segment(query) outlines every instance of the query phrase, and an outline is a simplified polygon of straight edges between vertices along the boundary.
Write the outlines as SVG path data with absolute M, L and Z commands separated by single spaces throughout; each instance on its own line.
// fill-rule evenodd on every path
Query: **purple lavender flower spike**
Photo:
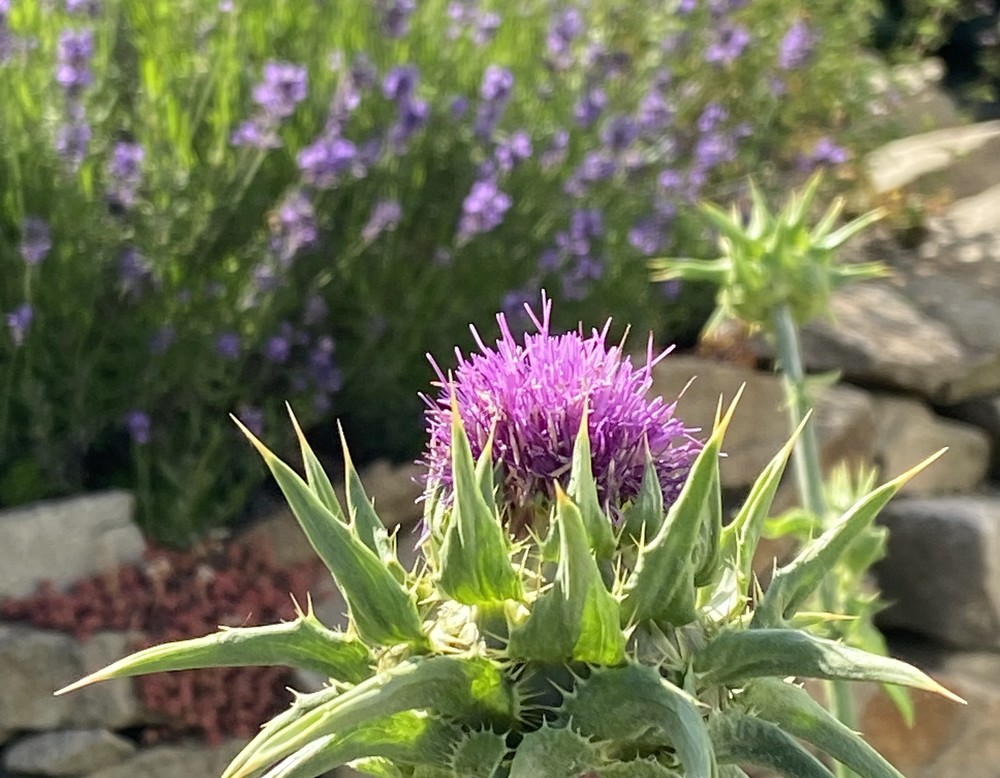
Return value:
M 109 180 L 108 196 L 110 201 L 124 208 L 131 208 L 134 204 L 142 178 L 142 165 L 145 158 L 145 152 L 141 144 L 129 142 L 120 142 L 115 144 L 107 168 L 107 173 Z
M 65 6 L 67 13 L 73 14 L 78 13 L 85 14 L 91 17 L 96 17 L 100 12 L 101 5 L 99 0 L 65 0 Z
M 592 87 L 587 89 L 583 95 L 574 107 L 574 117 L 577 124 L 584 128 L 592 126 L 598 119 L 609 101 L 605 92 L 601 87 Z
M 362 240 L 366 243 L 370 243 L 377 239 L 382 233 L 394 230 L 398 225 L 402 217 L 402 206 L 397 200 L 381 200 L 376 203 L 367 223 L 362 230 Z
M 283 332 L 270 337 L 266 342 L 265 347 L 265 358 L 270 362 L 280 365 L 286 363 L 291 354 L 291 349 L 292 345 L 288 337 Z
M 518 131 L 499 144 L 495 151 L 495 157 L 498 168 L 504 172 L 509 172 L 519 163 L 528 159 L 532 156 L 533 148 L 530 135 L 523 131 Z
M 485 102 L 501 103 L 506 102 L 512 94 L 514 83 L 514 76 L 510 70 L 494 65 L 490 65 L 485 69 L 480 89 L 480 96 Z
M 308 76 L 306 68 L 288 62 L 270 61 L 265 64 L 262 82 L 253 89 L 253 100 L 263 111 L 266 116 L 276 119 L 283 119 L 292 115 L 297 105 L 306 98 L 308 87 Z
M 705 62 L 713 64 L 728 65 L 737 59 L 751 42 L 750 32 L 742 25 L 725 23 L 719 26 L 717 30 L 717 37 L 706 49 L 704 55 Z
M 124 419 L 125 425 L 133 442 L 137 445 L 146 445 L 150 442 L 151 432 L 151 420 L 148 414 L 142 410 L 134 409 L 126 414 Z
M 27 216 L 22 223 L 22 235 L 19 250 L 23 260 L 29 265 L 38 265 L 45 259 L 52 247 L 51 231 L 48 224 L 38 217 Z
M 629 147 L 638 136 L 638 128 L 635 121 L 631 117 L 625 116 L 615 116 L 608 120 L 602 129 L 601 136 L 602 142 L 613 151 L 620 152 Z
M 323 137 L 300 151 L 296 160 L 305 181 L 319 188 L 329 188 L 335 185 L 343 176 L 357 172 L 358 149 L 353 142 L 338 137 Z
M 400 101 L 397 121 L 390 130 L 390 141 L 397 150 L 403 149 L 411 137 L 419 130 L 428 124 L 430 110 L 428 102 L 420 98 L 411 97 Z
M 23 303 L 12 311 L 6 314 L 6 323 L 10 332 L 15 347 L 22 347 L 33 318 L 33 310 L 30 304 Z
M 381 30 L 388 38 L 402 38 L 408 33 L 410 20 L 416 6 L 415 0 L 383 0 L 379 3 L 381 15 Z
M 413 96 L 419 83 L 420 72 L 417 68 L 409 65 L 394 67 L 387 73 L 383 81 L 383 95 L 388 99 L 398 103 Z
M 141 292 L 144 285 L 151 279 L 152 269 L 148 260 L 144 257 L 134 247 L 130 246 L 125 248 L 119 258 L 118 269 L 120 286 L 124 294 L 133 299 L 137 298 Z
M 499 226 L 512 203 L 510 196 L 499 190 L 495 180 L 489 179 L 475 182 L 463 202 L 463 212 L 459 223 L 458 236 L 459 243 L 464 243 L 477 234 L 488 232 Z
M 225 359 L 232 361 L 239 358 L 241 349 L 241 340 L 238 334 L 231 332 L 226 332 L 217 337 L 215 343 L 215 349 L 218 354 Z
M 572 63 L 572 43 L 585 32 L 584 22 L 579 10 L 572 6 L 567 6 L 555 15 L 550 25 L 546 39 L 548 52 L 557 67 L 564 69 L 569 67 Z
M 287 267 L 301 250 L 315 243 L 317 238 L 317 228 L 314 207 L 303 192 L 295 192 L 285 198 L 279 207 L 273 224 L 270 245 L 271 251 L 280 266 Z
M 667 505 L 676 499 L 701 445 L 681 420 L 673 416 L 675 405 L 646 396 L 652 384 L 652 369 L 668 352 L 654 356 L 650 339 L 645 366 L 635 367 L 619 346 L 606 344 L 610 322 L 586 338 L 582 331 L 556 335 L 550 329 L 551 302 L 543 294 L 541 319 L 525 306 L 537 332 L 516 340 L 504 314 L 497 315 L 501 335 L 494 348 L 487 346 L 473 328 L 479 351 L 467 357 L 459 353 L 453 381 L 430 359 L 438 375 L 436 398 L 424 397 L 429 442 L 421 463 L 427 467 L 426 494 L 442 488 L 444 500 L 450 499 L 451 478 L 450 457 L 451 395 L 455 399 L 475 457 L 479 455 L 492 432 L 494 461 L 502 468 L 502 498 L 510 511 L 532 510 L 538 499 L 553 500 L 553 485 L 557 480 L 566 488 L 576 434 L 587 407 L 593 470 L 600 498 L 615 512 L 639 492 L 648 445 Z
M 792 25 L 782 39 L 779 51 L 779 67 L 784 70 L 791 70 L 803 67 L 808 61 L 812 54 L 815 44 L 815 38 L 813 32 L 804 20 L 798 18 Z
M 832 141 L 829 137 L 823 136 L 815 144 L 811 157 L 811 162 L 815 165 L 836 165 L 841 164 L 848 160 L 848 154 L 846 150 Z
M 261 150 L 275 148 L 280 148 L 282 144 L 273 128 L 258 117 L 243 121 L 230 137 L 230 142 L 233 146 L 254 148 Z
M 83 122 L 74 121 L 60 126 L 57 131 L 55 149 L 71 171 L 75 171 L 79 169 L 87 155 L 91 134 L 90 126 Z
M 88 28 L 79 30 L 66 30 L 61 33 L 58 42 L 58 55 L 56 80 L 70 96 L 76 96 L 93 81 L 93 75 L 90 69 L 90 62 L 94 52 L 93 33 Z

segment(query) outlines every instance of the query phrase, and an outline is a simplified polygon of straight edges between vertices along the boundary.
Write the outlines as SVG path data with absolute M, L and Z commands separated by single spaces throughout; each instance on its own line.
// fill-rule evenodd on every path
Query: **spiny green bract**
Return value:
M 796 629 L 792 621 L 834 560 L 869 526 L 878 510 L 922 465 L 869 493 L 776 573 L 766 594 L 755 597 L 750 561 L 794 441 L 776 453 L 732 522 L 723 528 L 719 493 L 719 451 L 736 402 L 717 423 L 677 501 L 664 514 L 656 477 L 646 478 L 641 492 L 623 512 L 610 561 L 601 551 L 610 518 L 600 530 L 594 521 L 589 458 L 574 456 L 570 495 L 558 490 L 546 538 L 512 539 L 507 532 L 488 450 L 475 463 L 460 423 L 452 424 L 455 496 L 450 506 L 431 498 L 426 507 L 425 563 L 406 573 L 348 460 L 346 512 L 299 430 L 306 481 L 248 434 L 271 469 L 306 533 L 346 597 L 351 626 L 342 634 L 320 625 L 311 608 L 289 624 L 235 630 L 143 650 L 62 690 L 120 676 L 210 666 L 277 663 L 324 672 L 331 681 L 321 692 L 297 695 L 290 709 L 269 722 L 231 763 L 223 778 L 313 778 L 347 762 L 368 775 L 419 778 L 704 778 L 744 775 L 739 765 L 756 764 L 789 776 L 831 776 L 829 769 L 800 742 L 810 744 L 867 778 L 897 778 L 899 773 L 859 737 L 832 717 L 790 678 L 869 680 L 906 685 L 955 697 L 914 667 Z M 575 444 L 587 451 L 586 424 Z

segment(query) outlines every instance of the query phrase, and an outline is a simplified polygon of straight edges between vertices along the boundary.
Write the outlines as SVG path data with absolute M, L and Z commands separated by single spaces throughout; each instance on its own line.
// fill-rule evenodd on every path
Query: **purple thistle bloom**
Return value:
M 306 68 L 287 62 L 270 61 L 265 64 L 263 74 L 263 81 L 253 89 L 253 100 L 263 111 L 266 116 L 278 119 L 286 118 L 292 115 L 297 105 L 306 98 L 308 85 L 308 76 Z
M 120 142 L 115 144 L 112 154 L 107 166 L 107 175 L 110 180 L 108 195 L 110 201 L 126 209 L 134 205 L 138 189 L 142 179 L 142 166 L 145 156 L 145 152 L 141 144 L 129 142 Z
M 50 229 L 47 223 L 38 217 L 27 216 L 22 223 L 22 235 L 19 250 L 22 257 L 27 265 L 38 265 L 45 259 L 52 247 L 52 241 Z
M 798 18 L 790 28 L 782 39 L 779 51 L 779 67 L 784 70 L 798 69 L 807 63 L 813 51 L 815 40 L 813 33 L 804 20 Z
M 346 174 L 360 175 L 362 171 L 357 161 L 358 153 L 356 145 L 350 141 L 339 137 L 322 137 L 299 152 L 297 162 L 305 181 L 320 188 L 330 188 Z
M 16 348 L 22 346 L 33 318 L 33 310 L 30 304 L 24 303 L 12 311 L 6 314 L 6 323 L 10 331 L 13 342 Z
M 133 442 L 138 445 L 145 445 L 149 443 L 151 434 L 151 420 L 148 414 L 143 411 L 137 409 L 133 409 L 126 414 L 124 419 L 125 425 Z
M 381 31 L 389 38 L 400 38 L 405 36 L 409 29 L 410 18 L 415 10 L 416 5 L 415 0 L 383 0 L 379 3 L 381 16 Z
M 238 359 L 241 351 L 241 340 L 238 334 L 231 332 L 226 332 L 217 337 L 215 343 L 215 349 L 218 354 L 225 359 L 232 361 Z
M 723 24 L 717 30 L 716 40 L 706 48 L 704 55 L 704 62 L 723 65 L 731 64 L 740 56 L 752 40 L 749 32 L 743 25 Z
M 398 225 L 402 217 L 402 206 L 397 200 L 381 200 L 376 203 L 368 220 L 362 231 L 362 240 L 366 243 L 370 243 L 377 239 L 382 233 L 394 230 Z
M 58 43 L 56 80 L 66 91 L 69 95 L 74 96 L 92 83 L 93 75 L 89 66 L 94 52 L 93 33 L 88 29 L 62 31 Z
M 495 180 L 490 179 L 476 181 L 463 202 L 463 212 L 459 223 L 458 238 L 460 243 L 466 242 L 476 234 L 488 232 L 496 228 L 503 220 L 505 214 L 512 204 L 510 196 L 499 190 Z
M 667 505 L 675 500 L 702 445 L 674 414 L 675 405 L 665 403 L 662 398 L 647 399 L 653 368 L 667 352 L 654 357 L 650 339 L 645 367 L 634 368 L 619 346 L 606 345 L 610 322 L 586 338 L 580 331 L 555 336 L 550 330 L 551 302 L 543 296 L 541 321 L 527 308 L 538 334 L 526 334 L 520 344 L 514 337 L 504 314 L 497 315 L 501 336 L 494 349 L 487 346 L 473 328 L 480 351 L 465 358 L 460 352 L 453 381 L 431 360 L 437 374 L 438 398 L 424 397 L 429 440 L 422 463 L 427 467 L 426 495 L 442 487 L 446 501 L 451 484 L 450 449 L 451 397 L 454 392 L 461 420 L 469 437 L 474 457 L 480 455 L 492 431 L 494 461 L 502 467 L 502 498 L 511 513 L 532 509 L 538 498 L 552 500 L 554 481 L 567 485 L 575 439 L 586 407 L 589 411 L 588 430 L 592 452 L 592 468 L 601 500 L 615 512 L 639 492 L 648 445 Z
M 90 126 L 83 122 L 71 122 L 60 126 L 57 131 L 55 146 L 56 151 L 72 171 L 78 170 L 86 156 L 88 151 L 91 134 Z

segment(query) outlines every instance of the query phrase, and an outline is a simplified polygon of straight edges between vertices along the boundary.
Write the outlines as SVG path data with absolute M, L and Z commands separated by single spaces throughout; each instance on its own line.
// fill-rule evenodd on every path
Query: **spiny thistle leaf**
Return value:
M 378 757 L 402 763 L 437 765 L 442 755 L 462 739 L 461 728 L 440 718 L 414 711 L 404 711 L 382 720 L 370 722 L 338 734 L 331 734 L 318 738 L 283 760 L 264 774 L 263 778 L 317 778 L 346 763 L 362 757 Z
M 600 768 L 595 774 L 599 778 L 683 778 L 680 774 L 662 765 L 653 758 L 647 759 L 637 759 L 624 762 L 617 762 Z
M 463 733 L 462 737 L 453 745 L 448 763 L 453 775 L 465 778 L 492 778 L 509 751 L 504 736 L 489 730 Z M 439 752 L 436 759 L 440 762 L 442 752 Z
M 644 473 L 639 492 L 623 513 L 623 532 L 637 542 L 657 536 L 664 519 L 663 493 L 651 454 L 647 443 Z
M 566 492 L 579 508 L 586 531 L 588 542 L 598 559 L 611 559 L 616 549 L 616 540 L 611 525 L 598 497 L 597 485 L 593 475 L 591 450 L 588 431 L 589 406 L 585 404 L 574 446 L 570 478 Z
M 742 387 L 692 466 L 689 477 L 656 536 L 646 545 L 639 549 L 635 566 L 623 586 L 622 616 L 626 624 L 648 619 L 663 619 L 675 624 L 687 623 L 693 619 L 695 561 L 693 557 L 695 544 L 708 503 L 714 493 L 713 481 L 718 478 L 717 462 L 723 438 L 742 392 Z
M 839 229 L 826 236 L 818 242 L 818 246 L 825 250 L 830 251 L 838 248 L 848 240 L 885 216 L 887 212 L 880 208 L 867 213 L 853 220 Z
M 838 720 L 799 686 L 777 679 L 758 679 L 747 686 L 739 700 L 755 715 L 778 726 L 786 732 L 819 748 L 865 778 L 904 778 L 901 774 L 858 735 Z
M 600 760 L 598 749 L 586 738 L 567 728 L 554 728 L 546 725 L 540 729 L 526 734 L 516 752 L 511 764 L 509 778 L 564 778 L 568 775 L 577 775 L 586 774 L 596 768 Z
M 936 693 L 959 702 L 963 701 L 919 670 L 901 661 L 882 656 L 793 629 L 762 629 L 734 630 L 730 629 L 720 633 L 694 656 L 694 668 L 706 683 L 737 684 L 759 677 L 787 677 L 791 676 L 837 680 L 875 681 L 908 686 Z
M 722 530 L 720 545 L 723 559 L 730 561 L 736 571 L 739 592 L 749 594 L 752 575 L 752 562 L 771 506 L 792 451 L 797 440 L 808 421 L 808 416 L 793 433 L 790 439 L 772 459 L 755 481 L 746 499 L 732 522 Z
M 301 477 L 280 460 L 234 417 L 237 424 L 262 456 L 282 490 L 291 508 L 316 552 L 331 572 L 347 603 L 352 621 L 360 636 L 368 643 L 378 645 L 405 643 L 421 646 L 427 643 L 414 600 L 379 557 L 329 510 Z
M 695 548 L 695 561 L 698 566 L 694 575 L 694 587 L 707 586 L 719 577 L 722 571 L 719 565 L 722 558 L 721 535 L 723 527 L 723 515 L 719 463 L 720 457 L 715 457 L 714 470 L 710 477 L 710 491 L 706 498 L 701 525 Z M 713 428 L 718 426 L 721 413 L 721 397 L 720 397 Z
M 649 265 L 652 271 L 651 280 L 655 282 L 678 280 L 711 282 L 721 286 L 729 276 L 732 271 L 732 263 L 730 259 L 724 258 L 712 260 L 679 258 L 666 260 L 650 260 Z
M 597 740 L 646 743 L 656 746 L 668 746 L 674 749 L 683 765 L 685 778 L 713 778 L 716 774 L 716 766 L 708 734 L 696 699 L 666 680 L 652 667 L 631 663 L 617 668 L 593 668 L 590 676 L 579 681 L 573 693 L 567 697 L 562 712 L 581 733 Z
M 833 774 L 818 760 L 778 727 L 767 722 L 732 710 L 713 716 L 709 723 L 712 744 L 719 762 L 745 763 L 771 769 L 789 778 L 833 778 Z
M 112 664 L 56 692 L 60 695 L 105 680 L 154 673 L 212 667 L 268 666 L 289 666 L 318 672 L 342 682 L 357 683 L 373 674 L 373 659 L 367 647 L 359 641 L 328 629 L 319 622 L 310 610 L 308 614 L 301 614 L 292 622 L 259 627 L 227 629 L 199 638 L 168 643 L 144 649 Z
M 491 725 L 510 726 L 515 716 L 515 701 L 511 687 L 497 666 L 484 658 L 471 657 L 436 656 L 408 660 L 374 676 L 270 732 L 263 738 L 255 738 L 232 763 L 222 778 L 245 778 L 258 775 L 268 767 L 293 754 L 317 739 L 381 720 L 407 710 L 425 710 L 480 726 Z
M 621 628 L 618 600 L 605 588 L 597 563 L 591 553 L 586 532 L 580 511 L 557 484 L 556 526 L 560 542 L 559 561 L 553 583 L 535 602 L 526 623 L 512 629 L 508 646 L 508 655 L 546 662 L 556 662 L 572 660 L 608 665 L 618 665 L 625 657 L 626 637 Z
M 286 403 L 286 408 L 291 419 L 300 448 L 308 484 L 324 505 L 340 520 L 346 521 L 345 515 L 332 484 L 329 478 L 307 440 L 290 405 Z
M 342 428 L 338 422 L 338 430 L 342 446 L 345 471 L 345 494 L 351 525 L 356 534 L 365 545 L 381 558 L 399 582 L 405 581 L 405 572 L 399 562 L 385 526 L 376 513 L 354 466 Z
M 440 589 L 458 602 L 468 605 L 487 605 L 508 599 L 519 600 L 524 599 L 520 580 L 510 561 L 510 546 L 498 516 L 483 497 L 482 474 L 477 474 L 469 442 L 461 423 L 457 408 L 453 403 L 452 424 L 452 470 L 454 481 L 454 507 L 441 545 L 438 578 Z
M 753 627 L 774 627 L 782 625 L 818 587 L 828 572 L 856 538 L 873 522 L 876 516 L 903 485 L 944 453 L 942 449 L 913 468 L 860 499 L 843 517 L 821 536 L 805 546 L 793 561 L 779 569 L 774 575 L 763 600 L 755 611 L 752 623 Z

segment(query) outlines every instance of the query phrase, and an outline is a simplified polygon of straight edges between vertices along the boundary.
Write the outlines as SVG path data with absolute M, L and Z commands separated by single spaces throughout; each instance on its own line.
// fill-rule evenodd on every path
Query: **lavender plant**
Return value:
M 11 0 L 0 5 L 0 71 L 0 111 L 0 275 L 4 332 L 0 334 L 0 500 L 3 504 L 113 483 L 137 488 L 144 528 L 160 539 L 179 543 L 234 514 L 261 473 L 218 420 L 234 409 L 254 428 L 273 430 L 279 451 L 291 443 L 278 424 L 277 396 L 294 401 L 307 427 L 341 414 L 349 430 L 366 430 L 359 456 L 410 456 L 418 449 L 420 405 L 414 394 L 428 379 L 423 350 L 445 351 L 470 319 L 483 326 L 497 307 L 510 311 L 512 327 L 526 326 L 519 307 L 543 286 L 560 290 L 567 322 L 626 311 L 637 325 L 675 334 L 696 329 L 710 304 L 703 290 L 646 284 L 644 258 L 668 251 L 694 253 L 702 239 L 687 216 L 689 202 L 701 195 L 726 196 L 732 179 L 766 158 L 776 167 L 814 167 L 841 158 L 873 132 L 867 75 L 854 52 L 864 10 L 791 9 L 777 0 L 744 2 L 512 3 L 435 0 L 346 4 L 113 0 L 84 3 Z
M 792 678 L 868 679 L 908 685 L 957 698 L 914 667 L 813 635 L 799 627 L 816 617 L 799 611 L 830 569 L 897 490 L 927 462 L 863 496 L 792 562 L 777 570 L 766 595 L 757 591 L 749 562 L 795 439 L 774 456 L 732 524 L 722 527 L 718 465 L 724 433 L 736 410 L 735 398 L 702 446 L 665 405 L 645 397 L 651 362 L 639 368 L 604 340 L 604 333 L 553 335 L 545 303 L 537 334 L 518 342 L 500 314 L 501 339 L 470 357 L 429 403 L 424 558 L 413 571 L 405 571 L 353 468 L 347 467 L 345 510 L 299 428 L 305 480 L 243 428 L 269 466 L 314 547 L 345 595 L 351 622 L 344 633 L 328 630 L 309 608 L 292 623 L 220 633 L 143 650 L 68 687 L 60 693 L 111 678 L 205 666 L 288 663 L 330 676 L 326 689 L 296 696 L 291 708 L 268 723 L 230 764 L 223 777 L 312 778 L 345 763 L 374 776 L 521 778 L 744 776 L 741 765 L 757 764 L 795 778 L 832 775 L 799 738 L 866 776 L 899 777 L 899 773 L 852 731 L 830 716 Z

